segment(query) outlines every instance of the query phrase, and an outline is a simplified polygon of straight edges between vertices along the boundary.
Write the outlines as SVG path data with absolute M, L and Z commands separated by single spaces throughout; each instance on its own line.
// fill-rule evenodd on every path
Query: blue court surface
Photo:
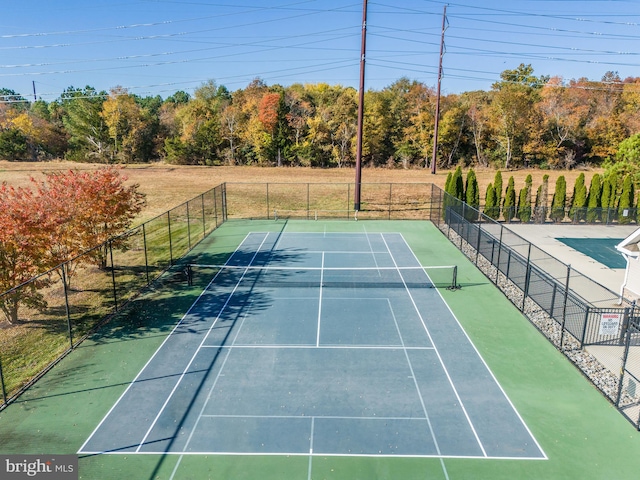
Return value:
M 441 296 L 400 233 L 250 233 L 227 261 L 228 269 L 211 269 L 211 282 L 77 453 L 149 454 L 337 455 L 542 459 L 546 456 Z M 205 267 L 192 274 L 205 275 Z

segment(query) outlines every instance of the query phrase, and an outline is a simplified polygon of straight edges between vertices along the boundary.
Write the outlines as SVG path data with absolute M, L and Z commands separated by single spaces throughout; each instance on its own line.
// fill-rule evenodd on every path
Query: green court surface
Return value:
M 561 242 L 577 251 L 610 268 L 615 269 L 622 269 L 626 268 L 626 259 L 614 248 L 624 239 L 600 238 L 564 238 L 560 237 L 555 239 Z
M 603 397 L 446 238 L 431 223 L 415 221 L 278 221 L 231 221 L 224 224 L 191 253 L 189 261 L 204 264 L 224 264 L 250 232 L 301 232 L 400 233 L 422 265 L 458 265 L 459 290 L 438 290 L 544 454 L 542 458 L 482 455 L 312 455 L 217 453 L 191 454 L 126 452 L 117 454 L 79 453 L 79 478 L 94 479 L 341 479 L 482 479 L 636 479 L 640 470 L 640 435 Z M 190 287 L 176 268 L 58 364 L 12 405 L 0 412 L 0 454 L 75 454 L 80 450 L 204 290 L 197 279 Z M 366 354 L 365 368 L 371 369 L 371 383 L 376 383 L 381 367 Z M 129 407 L 145 417 L 143 405 Z M 418 359 L 423 345 L 410 353 Z M 317 367 L 318 379 L 326 374 Z M 513 433 L 505 430 L 502 435 L 507 438 Z M 330 359 L 313 356 L 311 361 Z M 480 399 L 486 392 L 476 391 Z

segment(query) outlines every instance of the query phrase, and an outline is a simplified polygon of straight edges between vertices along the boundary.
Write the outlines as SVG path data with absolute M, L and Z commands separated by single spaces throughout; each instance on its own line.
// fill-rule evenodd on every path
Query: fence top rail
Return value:
M 355 185 L 355 182 L 297 182 L 294 181 L 290 182 L 225 182 L 226 185 Z M 387 186 L 400 185 L 416 185 L 429 186 L 436 185 L 431 182 L 364 182 L 360 185 L 383 185 Z
M 11 294 L 30 283 L 35 281 L 42 277 L 51 275 L 52 273 L 66 265 L 77 260 L 82 257 L 96 251 L 106 245 L 115 240 L 121 239 L 134 234 L 137 230 L 150 223 L 160 218 L 198 198 L 226 185 L 222 183 L 200 194 L 165 212 L 134 226 L 119 234 L 113 236 L 109 238 L 104 242 L 89 249 L 53 267 L 46 271 L 42 272 L 4 292 L 0 292 L 0 298 L 4 297 Z
M 498 221 L 488 216 L 461 200 L 451 195 L 435 184 L 434 187 L 442 192 L 445 198 L 449 197 L 453 202 L 451 206 L 473 210 L 479 214 L 480 221 L 477 224 L 492 224 L 508 231 L 511 236 L 516 237 L 522 241 L 522 245 L 532 245 L 545 254 L 550 258 L 555 260 L 575 274 L 580 275 L 599 287 L 612 295 L 612 298 L 618 299 L 629 307 L 631 303 L 629 299 L 622 297 L 618 294 L 590 277 L 550 254 L 540 247 L 533 244 L 509 228 L 508 225 Z M 592 303 L 576 293 L 574 292 L 574 298 L 582 300 L 587 305 L 591 308 L 597 308 Z M 501 242 L 505 245 L 513 252 L 523 258 L 525 258 L 508 244 Z M 455 212 L 461 219 L 465 219 L 462 214 Z M 496 241 L 500 241 L 490 234 L 489 234 Z

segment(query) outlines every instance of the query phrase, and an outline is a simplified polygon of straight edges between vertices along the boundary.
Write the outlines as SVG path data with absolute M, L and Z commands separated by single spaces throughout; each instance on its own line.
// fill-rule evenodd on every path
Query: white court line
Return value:
M 181 325 L 193 309 L 199 302 L 202 296 L 207 292 L 209 288 L 214 282 L 218 274 L 216 274 L 191 305 L 187 311 L 148 360 L 125 390 L 85 441 L 77 452 L 80 453 L 113 411 L 126 395 L 147 367 L 152 361 L 174 333 Z M 240 249 L 251 234 L 247 234 L 243 240 L 229 257 L 225 263 L 225 266 Z
M 407 293 L 422 324 L 425 331 L 428 336 L 431 343 L 434 347 L 434 350 L 443 370 L 464 414 L 480 448 L 484 456 L 487 455 L 483 445 L 460 396 L 444 362 L 432 337 L 427 327 L 424 319 L 419 310 L 411 293 L 409 288 L 407 287 Z M 389 250 L 391 257 L 395 265 L 396 263 L 395 259 Z M 383 240 L 388 249 L 389 247 L 383 235 Z M 399 273 L 404 284 L 404 279 L 400 270 Z M 408 245 L 405 240 L 405 243 L 411 252 L 412 251 Z M 443 298 L 440 299 L 446 304 Z
M 434 350 L 434 347 L 406 347 L 402 345 L 371 345 L 325 344 L 319 346 L 314 344 L 235 344 L 231 347 L 222 345 L 203 345 L 203 348 L 223 348 L 246 349 L 280 349 L 284 350 L 293 349 L 316 349 L 339 350 L 355 350 L 359 349 L 368 350 L 402 350 L 400 349 L 423 351 Z
M 481 361 L 489 373 L 507 401 L 521 422 L 523 426 L 533 440 L 542 455 L 543 455 L 544 459 L 548 459 L 544 451 L 518 411 L 491 370 L 460 322 L 438 289 L 436 291 L 456 322 Z M 420 263 L 412 249 L 409 249 L 417 262 Z M 402 234 L 400 234 L 404 242 L 408 245 Z
M 192 364 L 202 348 L 214 326 L 216 325 L 220 317 L 233 297 L 233 296 L 243 279 L 246 273 L 246 270 L 240 278 L 227 298 L 216 318 L 212 323 L 192 357 L 188 364 L 163 404 L 136 450 L 137 453 L 145 442 L 155 426 L 158 420 L 163 413 L 166 407 L 183 380 Z M 265 241 L 268 235 L 265 235 L 264 239 L 251 259 L 249 266 L 253 262 Z
M 323 287 L 324 271 L 325 255 L 323 251 L 321 262 L 321 273 L 319 294 L 318 309 L 317 326 L 316 347 L 320 347 L 321 316 L 322 312 Z

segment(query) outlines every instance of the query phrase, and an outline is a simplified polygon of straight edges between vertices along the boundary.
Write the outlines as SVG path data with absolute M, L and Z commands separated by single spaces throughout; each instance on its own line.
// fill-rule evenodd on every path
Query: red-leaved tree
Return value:
M 89 257 L 101 268 L 106 267 L 108 250 L 107 240 L 121 234 L 130 228 L 133 220 L 146 204 L 144 195 L 138 191 L 139 185 L 125 185 L 127 178 L 121 175 L 119 169 L 111 166 L 93 171 L 75 171 L 47 173 L 45 181 L 40 184 L 38 190 L 39 197 L 47 198 L 51 207 L 64 221 L 57 225 L 55 234 L 50 243 L 49 253 L 50 261 L 54 266 L 91 250 Z M 118 237 L 112 243 L 113 248 L 126 248 L 126 238 Z M 102 244 L 102 248 L 94 248 Z
M 44 182 L 36 182 L 36 193 L 29 189 L 0 185 L 0 293 L 7 291 L 61 264 L 65 264 L 64 275 L 61 269 L 54 270 L 63 277 L 68 287 L 79 263 L 94 262 L 102 268 L 106 268 L 110 237 L 112 247 L 122 249 L 127 247 L 126 236 L 120 235 L 130 228 L 132 221 L 145 205 L 144 195 L 138 191 L 138 185 L 125 185 L 126 178 L 115 167 L 107 167 L 98 170 L 81 172 L 75 171 L 46 173 Z M 39 290 L 49 282 L 48 276 L 41 276 L 35 281 L 0 297 L 0 308 L 9 322 L 14 323 L 18 320 L 18 310 L 20 305 L 38 308 L 46 306 L 46 302 Z
M 0 187 L 0 293 L 21 285 L 47 269 L 46 253 L 49 234 L 49 219 L 46 212 L 38 209 L 39 201 L 29 189 L 11 187 L 3 183 Z M 20 305 L 39 308 L 46 304 L 39 290 L 49 282 L 46 276 L 26 285 L 15 289 L 0 297 L 0 307 L 7 321 L 15 324 L 18 320 L 18 313 Z

